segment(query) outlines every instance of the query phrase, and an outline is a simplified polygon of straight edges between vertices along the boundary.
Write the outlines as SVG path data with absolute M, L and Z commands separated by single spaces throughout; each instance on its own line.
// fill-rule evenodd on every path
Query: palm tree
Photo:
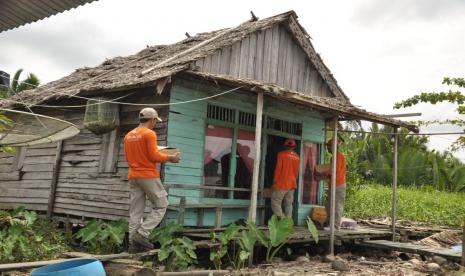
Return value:
M 15 73 L 13 77 L 13 79 L 11 79 L 10 86 L 1 90 L 0 93 L 0 97 L 7 97 L 18 93 L 24 90 L 31 89 L 35 88 L 35 87 L 39 86 L 40 82 L 39 78 L 34 74 L 33 73 L 29 73 L 25 79 L 21 81 L 19 80 L 21 75 L 23 71 L 23 69 L 18 69 Z

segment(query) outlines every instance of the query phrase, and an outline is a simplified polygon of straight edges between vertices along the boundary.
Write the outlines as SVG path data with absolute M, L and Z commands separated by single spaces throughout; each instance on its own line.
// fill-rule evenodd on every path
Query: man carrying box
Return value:
M 157 135 L 153 130 L 157 123 L 162 121 L 157 112 L 152 108 L 145 108 L 140 111 L 139 118 L 140 123 L 138 127 L 132 130 L 125 136 L 124 141 L 125 156 L 129 167 L 128 176 L 130 187 L 129 234 L 129 250 L 131 254 L 143 249 L 153 249 L 153 244 L 149 241 L 148 236 L 153 229 L 159 224 L 165 215 L 168 204 L 167 192 L 165 190 L 160 179 L 160 174 L 155 165 L 159 162 L 171 162 L 175 163 L 179 162 L 180 156 L 179 152 L 169 155 L 159 152 L 157 144 Z M 143 222 L 142 219 L 146 203 L 146 197 L 150 200 L 152 207 L 152 211 Z

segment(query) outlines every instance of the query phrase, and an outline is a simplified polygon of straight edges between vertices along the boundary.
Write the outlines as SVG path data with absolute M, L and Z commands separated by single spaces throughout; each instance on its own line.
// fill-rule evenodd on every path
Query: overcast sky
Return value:
M 100 0 L 73 10 L 0 34 L 0 69 L 12 74 L 19 68 L 35 73 L 44 83 L 66 76 L 79 67 L 98 65 L 107 58 L 132 54 L 149 45 L 174 43 L 185 38 L 184 32 L 194 34 L 237 25 L 249 19 L 251 9 L 260 19 L 293 9 L 299 15 L 299 21 L 311 36 L 313 44 L 353 104 L 374 112 L 388 114 L 410 112 L 423 112 L 421 119 L 441 119 L 454 117 L 456 113 L 453 106 L 441 103 L 435 106 L 423 105 L 408 109 L 396 110 L 391 109 L 394 103 L 423 91 L 440 91 L 449 89 L 441 84 L 443 76 L 465 77 L 465 0 L 388 0 L 318 1 L 256 1 L 250 0 L 220 1 L 203 1 L 173 0 L 169 1 L 129 0 Z M 431 138 L 431 147 L 441 150 L 445 149 L 456 136 L 444 136 Z M 442 131 L 459 130 L 444 126 L 432 127 L 425 131 Z M 460 152 L 459 157 L 464 160 L 465 154 Z

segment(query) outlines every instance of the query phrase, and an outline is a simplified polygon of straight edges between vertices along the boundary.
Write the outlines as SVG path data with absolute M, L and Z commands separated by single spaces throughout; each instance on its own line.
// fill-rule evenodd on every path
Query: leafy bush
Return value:
M 0 263 L 28 261 L 35 261 L 55 257 L 66 249 L 64 234 L 57 230 L 56 226 L 53 222 L 46 220 L 38 219 L 37 213 L 30 211 L 26 211 L 22 206 L 10 212 L 0 210 Z
M 150 234 L 149 239 L 154 242 L 158 242 L 161 246 L 158 256 L 158 260 L 165 265 L 167 271 L 182 271 L 187 269 L 191 265 L 197 263 L 197 256 L 195 252 L 196 247 L 193 242 L 193 241 L 186 237 L 181 237 L 184 228 L 180 225 L 175 223 L 171 223 L 163 227 L 157 228 Z
M 444 192 L 428 189 L 407 188 L 399 187 L 398 192 L 397 215 L 398 219 L 403 219 L 440 225 L 458 226 L 462 225 L 465 218 L 465 194 Z M 345 210 L 345 216 L 364 219 L 371 218 L 390 217 L 392 188 L 377 184 L 359 186 L 351 190 L 348 195 Z
M 261 244 L 267 248 L 266 261 L 269 262 L 273 259 L 275 255 L 283 245 L 287 243 L 294 233 L 293 219 L 289 218 L 278 218 L 277 216 L 273 215 L 271 219 L 268 221 L 269 237 L 252 222 L 248 222 L 248 226 L 250 230 L 254 233 Z
M 124 236 L 128 229 L 128 224 L 126 220 L 119 220 L 106 223 L 101 221 L 93 220 L 83 228 L 79 230 L 76 234 L 76 238 L 80 239 L 81 244 L 88 250 L 93 253 L 100 254 L 106 254 L 113 253 L 117 248 L 123 244 L 124 240 Z

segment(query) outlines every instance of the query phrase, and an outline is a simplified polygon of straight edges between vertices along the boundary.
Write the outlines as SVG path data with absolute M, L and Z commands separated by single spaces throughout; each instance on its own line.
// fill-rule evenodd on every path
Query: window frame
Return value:
M 262 140 L 260 144 L 255 146 L 261 146 L 262 148 L 260 156 L 262 165 L 266 156 L 266 151 L 264 151 L 262 146 L 267 143 L 267 135 L 275 135 L 287 138 L 292 138 L 298 140 L 300 143 L 299 153 L 303 151 L 303 136 L 304 122 L 300 120 L 290 120 L 281 116 L 274 114 L 271 116 L 265 111 L 263 115 L 262 136 Z M 240 111 L 257 115 L 249 109 L 233 107 L 229 105 L 216 102 L 208 102 L 207 105 L 209 104 L 229 109 L 233 109 L 235 118 L 234 123 L 205 117 L 205 128 L 209 125 L 231 128 L 233 132 L 231 152 L 236 152 L 237 146 L 237 141 L 239 130 L 250 131 L 255 134 L 255 127 L 248 126 L 239 124 L 239 113 Z M 301 125 L 301 136 L 279 131 L 272 129 L 268 129 L 266 123 L 269 117 L 293 123 L 297 123 Z M 199 200 L 203 203 L 217 204 L 222 203 L 246 204 L 250 203 L 250 199 L 234 199 L 234 190 L 228 190 L 228 198 L 220 198 L 222 199 L 204 197 L 202 194 Z M 235 154 L 231 154 L 230 167 L 228 179 L 228 188 L 233 189 L 235 188 L 235 183 L 236 165 L 237 159 Z M 264 185 L 264 166 L 260 166 L 259 175 L 259 189 L 263 191 Z M 302 180 L 301 175 L 302 171 L 303 161 L 301 160 L 299 167 L 298 189 L 299 197 L 302 189 Z M 263 203 L 263 198 L 259 196 L 259 202 Z M 203 153 L 205 150 L 205 138 L 204 136 Z M 202 177 L 204 177 L 204 173 L 202 169 Z

